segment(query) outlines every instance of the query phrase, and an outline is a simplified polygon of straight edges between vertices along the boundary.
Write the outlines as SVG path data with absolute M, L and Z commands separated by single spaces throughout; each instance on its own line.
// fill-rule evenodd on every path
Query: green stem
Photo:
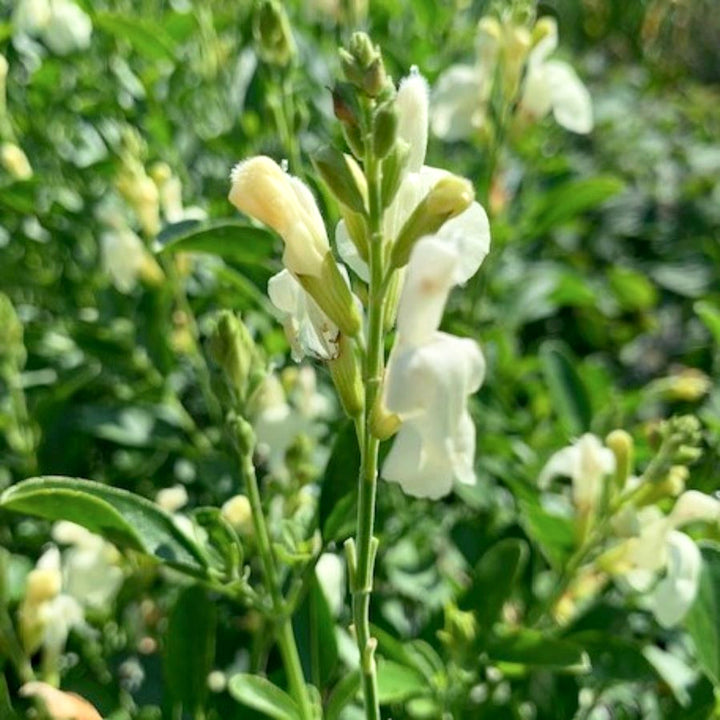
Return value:
M 297 703 L 301 720 L 312 720 L 313 712 L 292 627 L 291 620 L 287 613 L 281 592 L 277 567 L 265 518 L 257 479 L 252 461 L 252 449 L 254 445 L 254 439 L 251 427 L 243 419 L 238 419 L 237 433 L 239 444 L 239 453 L 242 473 L 245 481 L 252 512 L 252 519 L 256 542 L 270 596 L 275 617 L 276 638 L 287 676 L 291 693 Z
M 371 137 L 366 140 L 365 165 L 369 193 L 370 257 L 370 279 L 368 313 L 367 346 L 364 365 L 364 376 L 366 395 L 362 426 L 358 425 L 357 434 L 361 452 L 361 466 L 358 484 L 357 531 L 355 543 L 357 555 L 352 582 L 352 601 L 354 626 L 360 659 L 366 719 L 380 720 L 376 665 L 374 656 L 376 641 L 370 634 L 369 613 L 377 540 L 373 537 L 377 482 L 379 441 L 373 434 L 371 426 L 372 411 L 378 399 L 382 378 L 384 358 L 383 345 L 383 249 L 381 227 L 382 214 L 379 165 L 372 151 Z

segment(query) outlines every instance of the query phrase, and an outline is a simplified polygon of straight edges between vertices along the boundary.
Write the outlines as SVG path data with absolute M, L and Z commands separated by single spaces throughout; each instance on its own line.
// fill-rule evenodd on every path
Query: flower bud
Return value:
M 366 200 L 367 190 L 364 176 L 354 159 L 350 156 L 342 153 L 330 146 L 325 146 L 316 152 L 312 157 L 313 165 L 338 202 L 357 213 L 364 213 L 366 209 Z
M 379 158 L 384 158 L 391 150 L 396 142 L 398 126 L 398 114 L 393 102 L 387 102 L 378 109 L 375 116 L 373 124 L 373 148 L 375 155 Z
M 239 535 L 251 535 L 253 530 L 252 517 L 252 509 L 248 498 L 242 494 L 238 494 L 226 501 L 221 508 L 221 515 Z
M 351 38 L 347 50 L 341 48 L 339 52 L 342 69 L 348 81 L 370 97 L 375 97 L 388 87 L 389 81 L 387 77 L 379 48 L 373 45 L 368 35 L 362 32 L 355 32 Z
M 399 429 L 402 423 L 398 415 L 387 410 L 382 399 L 378 398 L 373 407 L 371 412 L 370 423 L 370 428 L 373 435 L 377 438 L 382 441 L 386 440 L 393 436 Z
M 117 189 L 132 208 L 136 216 L 143 233 L 149 237 L 155 237 L 160 230 L 159 199 L 159 192 L 156 185 L 140 163 L 132 162 L 122 170 L 116 182 Z
M 33 171 L 25 152 L 17 145 L 7 141 L 0 146 L 0 161 L 7 172 L 16 180 L 29 180 L 33 175 Z
M 337 357 L 328 361 L 328 366 L 341 403 L 346 414 L 351 418 L 358 417 L 364 408 L 364 391 L 358 359 L 355 354 L 352 340 L 341 334 L 338 341 L 338 353 Z
M 405 141 L 398 139 L 391 151 L 384 159 L 382 163 L 382 170 L 381 193 L 382 206 L 387 208 L 391 204 L 397 193 L 404 175 L 410 156 L 410 145 Z
M 301 181 L 285 173 L 275 161 L 265 156 L 256 156 L 240 163 L 233 169 L 231 176 L 232 183 L 229 199 L 239 210 L 275 230 L 282 238 L 285 244 L 283 261 L 287 269 L 295 275 L 312 275 L 319 277 L 324 260 L 330 249 L 323 221 L 311 192 Z
M 269 64 L 284 66 L 290 62 L 296 53 L 296 48 L 287 15 L 282 5 L 274 0 L 263 0 L 257 5 L 253 20 L 253 33 L 261 59 Z
M 504 49 L 504 61 L 502 71 L 503 86 L 506 98 L 511 99 L 516 96 L 526 59 L 531 46 L 531 37 L 527 28 L 520 26 L 511 26 L 506 34 Z
M 625 487 L 626 483 L 632 472 L 633 466 L 634 445 L 632 437 L 625 430 L 618 429 L 613 431 L 606 437 L 605 444 L 613 453 L 615 457 L 615 470 L 614 483 L 616 491 L 620 491 Z
M 210 338 L 209 349 L 215 361 L 222 369 L 238 401 L 243 404 L 261 382 L 265 372 L 264 365 L 247 328 L 240 318 L 226 310 L 220 313 L 213 333 Z
M 188 494 L 186 488 L 182 485 L 176 485 L 171 487 L 161 489 L 156 495 L 155 502 L 160 508 L 169 513 L 174 513 L 184 507 L 188 502 Z
M 452 175 L 448 175 L 437 182 L 418 205 L 405 223 L 398 236 L 392 249 L 391 258 L 392 267 L 401 267 L 407 264 L 411 252 L 417 240 L 423 236 L 433 234 L 439 230 L 446 221 L 458 215 L 468 208 L 474 199 L 474 190 L 472 185 L 468 180 Z

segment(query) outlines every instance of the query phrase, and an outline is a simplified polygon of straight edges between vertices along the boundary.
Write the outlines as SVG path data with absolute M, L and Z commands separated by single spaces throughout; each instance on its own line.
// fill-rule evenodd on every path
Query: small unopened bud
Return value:
M 387 102 L 378 109 L 374 119 L 373 132 L 373 149 L 376 156 L 383 159 L 391 150 L 396 142 L 398 127 L 398 114 L 393 102 Z
M 712 387 L 712 383 L 708 376 L 700 370 L 693 368 L 687 368 L 678 374 L 660 381 L 662 384 L 661 389 L 664 396 L 671 401 L 692 402 L 696 402 L 706 395 Z
M 606 437 L 605 444 L 613 453 L 615 457 L 615 469 L 614 484 L 616 491 L 621 491 L 625 486 L 629 477 L 632 473 L 633 465 L 634 445 L 632 437 L 625 430 L 618 429 L 613 431 Z
M 410 156 L 410 147 L 408 143 L 398 138 L 391 151 L 384 159 L 382 163 L 382 173 L 381 196 L 383 207 L 388 207 L 391 203 L 397 193 L 404 175 Z
M 364 405 L 364 392 L 359 361 L 355 354 L 352 340 L 341 334 L 338 341 L 338 353 L 337 357 L 328 361 L 328 367 L 345 413 L 351 418 L 355 418 L 362 412 Z
M 533 28 L 531 38 L 533 48 L 543 40 L 547 38 L 557 39 L 558 33 L 557 22 L 554 17 L 544 16 L 538 20 Z
M 33 171 L 29 161 L 23 150 L 17 145 L 7 141 L 0 146 L 0 161 L 7 172 L 16 180 L 29 180 L 33 175 Z
M 391 264 L 395 267 L 401 267 L 407 264 L 411 251 L 418 239 L 426 235 L 432 234 L 438 231 L 446 221 L 458 215 L 468 208 L 474 199 L 474 190 L 472 185 L 468 180 L 452 175 L 448 175 L 437 182 L 416 208 L 405 223 L 398 236 L 392 249 Z
M 370 97 L 375 97 L 388 87 L 389 81 L 387 77 L 379 48 L 373 45 L 367 34 L 362 32 L 357 32 L 352 35 L 347 49 L 341 49 L 339 52 L 342 69 L 348 81 Z
M 207 685 L 209 690 L 214 693 L 221 693 L 227 688 L 227 677 L 223 671 L 215 670 L 208 674 L 207 681 Z
M 253 530 L 252 517 L 252 510 L 248 497 L 242 494 L 237 494 L 224 503 L 221 509 L 222 516 L 239 535 L 251 535 Z
M 161 489 L 156 495 L 155 501 L 158 506 L 169 513 L 174 513 L 184 507 L 188 502 L 188 494 L 186 488 L 182 485 L 176 485 L 171 487 Z
M 280 66 L 285 66 L 291 61 L 296 52 L 296 48 L 287 15 L 282 5 L 274 0 L 261 0 L 256 9 L 253 19 L 253 33 L 261 59 L 265 62 Z
M 527 28 L 520 26 L 513 26 L 507 31 L 504 49 L 504 61 L 502 71 L 503 86 L 506 98 L 512 99 L 516 96 L 520 82 L 524 65 L 531 46 L 531 37 Z
M 215 361 L 222 369 L 239 402 L 244 403 L 255 388 L 259 386 L 264 374 L 264 365 L 256 347 L 247 328 L 240 318 L 226 310 L 219 314 L 216 326 L 209 342 L 209 349 Z
M 325 146 L 316 152 L 312 157 L 313 165 L 339 203 L 357 213 L 364 213 L 366 204 L 365 197 L 367 192 L 364 176 L 354 159 L 330 146 Z

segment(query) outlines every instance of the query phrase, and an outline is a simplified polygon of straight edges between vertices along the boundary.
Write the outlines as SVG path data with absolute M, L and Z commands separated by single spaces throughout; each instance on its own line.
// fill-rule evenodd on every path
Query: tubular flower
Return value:
M 613 549 L 613 573 L 623 577 L 633 589 L 639 592 L 647 592 L 651 590 L 650 605 L 659 623 L 665 627 L 671 627 L 682 620 L 696 597 L 702 561 L 700 551 L 694 541 L 677 529 L 693 522 L 707 522 L 717 524 L 720 519 L 720 501 L 694 489 L 681 494 L 670 513 L 666 517 L 656 506 L 644 507 L 637 511 L 634 519 L 633 536 L 625 540 L 618 549 Z M 657 574 L 664 571 L 664 577 L 655 584 Z
M 547 58 L 557 49 L 558 41 L 557 25 L 553 19 L 543 18 L 547 33 L 529 53 L 526 76 L 523 86 L 520 102 L 520 110 L 535 119 L 541 119 L 552 110 L 555 119 L 562 127 L 579 134 L 588 134 L 593 127 L 592 101 L 586 88 L 570 65 L 561 61 Z
M 232 171 L 229 199 L 239 210 L 270 227 L 281 236 L 285 246 L 283 261 L 288 274 L 281 273 L 272 279 L 270 292 L 280 303 L 273 301 L 291 319 L 285 326 L 298 329 L 289 333 L 289 338 L 297 358 L 301 330 L 308 327 L 308 316 L 314 316 L 309 325 L 323 329 L 320 334 L 335 333 L 337 328 L 351 337 L 360 330 L 361 319 L 346 279 L 332 256 L 323 220 L 311 191 L 302 181 L 288 174 L 273 160 L 264 156 L 257 156 L 238 164 Z M 309 342 L 305 353 L 313 354 L 315 347 Z M 321 321 L 315 309 L 320 309 L 324 317 Z M 293 278 L 299 285 L 297 289 L 292 284 Z M 311 301 L 318 307 L 312 308 Z
M 448 238 L 437 235 L 421 239 L 412 251 L 398 308 L 396 343 L 389 358 L 383 399 L 388 410 L 403 420 L 396 439 L 382 469 L 383 478 L 399 483 L 405 492 L 418 497 L 438 498 L 450 493 L 455 479 L 468 485 L 475 482 L 474 470 L 475 434 L 473 422 L 466 408 L 466 398 L 478 390 L 484 378 L 485 364 L 481 350 L 473 340 L 455 337 L 438 331 L 445 304 L 452 287 L 465 281 L 479 268 L 489 243 L 489 232 L 452 235 Z M 465 252 L 466 242 L 471 247 Z
M 433 92 L 432 129 L 437 136 L 450 142 L 471 137 L 486 125 L 498 65 L 502 68 L 500 75 L 504 80 L 504 92 L 509 95 L 508 101 L 519 98 L 519 112 L 536 121 L 544 118 L 551 110 L 558 124 L 575 133 L 586 134 L 593 129 L 592 102 L 589 93 L 571 66 L 567 63 L 548 58 L 558 47 L 557 26 L 553 18 L 540 18 L 535 28 L 535 36 L 539 38 L 531 50 L 527 41 L 519 42 L 520 38 L 528 38 L 527 30 L 511 25 L 502 26 L 491 18 L 485 18 L 480 24 L 478 36 L 478 56 L 475 65 L 453 65 L 439 77 Z M 521 71 L 524 63 L 525 69 L 524 78 Z
M 573 501 L 578 511 L 591 512 L 596 508 L 602 497 L 605 478 L 615 471 L 615 457 L 611 450 L 604 447 L 599 439 L 594 434 L 586 433 L 570 446 L 562 449 L 552 455 L 541 472 L 538 481 L 540 487 L 545 487 L 554 476 L 562 475 L 572 479 Z

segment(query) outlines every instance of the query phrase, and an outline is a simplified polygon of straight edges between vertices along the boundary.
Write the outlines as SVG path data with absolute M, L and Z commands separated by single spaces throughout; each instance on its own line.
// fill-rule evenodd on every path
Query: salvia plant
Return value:
M 0 570 L 0 720 L 19 720 L 21 711 L 55 720 L 116 720 L 271 718 L 278 720 L 520 719 L 636 717 L 717 718 L 719 566 L 720 499 L 691 481 L 712 437 L 687 407 L 710 392 L 711 379 L 693 369 L 650 383 L 646 400 L 652 408 L 671 399 L 687 410 L 647 424 L 643 435 L 624 429 L 608 397 L 594 420 L 581 373 L 603 375 L 599 367 L 580 368 L 561 342 L 545 342 L 536 365 L 524 364 L 513 376 L 503 364 L 515 351 L 512 336 L 494 334 L 487 359 L 480 344 L 497 290 L 481 276 L 497 229 L 505 245 L 515 242 L 505 220 L 497 223 L 500 178 L 528 128 L 551 115 L 562 128 L 586 136 L 595 125 L 590 94 L 571 65 L 557 58 L 558 24 L 523 1 L 493 4 L 474 28 L 474 59 L 440 71 L 433 87 L 416 66 L 396 82 L 379 46 L 359 31 L 337 52 L 337 75 L 324 89 L 334 124 L 304 163 L 303 142 L 312 111 L 299 94 L 302 45 L 281 2 L 261 0 L 245 15 L 260 73 L 277 152 L 223 160 L 229 175 L 216 202 L 240 216 L 221 223 L 208 222 L 208 209 L 184 204 L 181 174 L 154 153 L 132 122 L 107 122 L 102 141 L 114 154 L 85 219 L 93 228 L 105 284 L 125 302 L 141 295 L 148 353 L 138 351 L 122 322 L 93 336 L 92 344 L 129 365 L 106 383 L 128 406 L 116 417 L 79 418 L 103 440 L 138 449 L 155 433 L 163 440 L 154 454 L 117 453 L 112 462 L 128 471 L 137 462 L 150 477 L 176 451 L 172 485 L 132 488 L 45 472 L 40 420 L 33 418 L 27 390 L 47 377 L 28 367 L 27 306 L 0 292 L 0 430 L 17 483 L 2 482 Z M 89 14 L 71 0 L 22 0 L 12 14 L 12 34 L 31 62 L 86 51 L 97 28 L 113 26 L 109 13 Z M 24 206 L 21 190 L 38 182 L 5 98 L 9 63 L 0 54 L 0 159 L 11 194 L 0 186 L 0 202 Z M 491 437 L 513 388 L 480 403 L 488 364 L 505 371 L 507 384 L 547 383 L 550 400 L 527 400 L 496 443 L 506 460 L 478 450 L 476 427 L 484 422 Z M 100 374 L 69 338 L 50 332 L 38 344 L 69 372 L 68 398 Z M 431 132 L 452 149 L 468 141 L 483 170 L 474 181 L 426 163 Z M 201 10 L 194 70 L 207 81 L 221 74 L 226 48 Z M 229 301 L 202 304 L 219 276 L 256 308 L 239 313 Z M 324 28 L 367 15 L 365 3 L 325 3 Z M 117 687 L 116 698 L 65 680 L 83 663 L 102 687 Z M 569 443 L 547 440 L 545 402 L 554 404 Z M 121 372 L 127 372 L 153 397 L 152 408 L 131 403 Z M 650 290 L 626 274 L 619 281 L 639 313 Z M 131 42 L 162 56 L 145 26 L 122 25 Z M 719 339 L 720 315 L 710 302 L 697 302 L 696 314 Z M 43 548 L 34 564 L 20 559 L 11 542 Z M 189 496 L 197 474 L 207 474 L 212 491 Z M 22 227 L 39 244 L 46 242 L 37 218 Z M 117 61 L 112 70 L 132 89 L 134 73 Z M 279 368 L 276 357 L 288 348 L 295 365 Z M 96 323 L 92 308 L 84 307 L 77 325 Z M 102 657 L 134 649 L 114 666 Z M 245 275 L 213 256 L 241 261 Z M 153 671 L 162 697 L 145 689 Z M 506 477 L 503 489 L 491 482 L 499 466 Z M 140 660 L 161 654 L 162 670 Z M 718 424 L 711 407 L 701 420 Z M 467 507 L 447 501 L 454 491 Z

